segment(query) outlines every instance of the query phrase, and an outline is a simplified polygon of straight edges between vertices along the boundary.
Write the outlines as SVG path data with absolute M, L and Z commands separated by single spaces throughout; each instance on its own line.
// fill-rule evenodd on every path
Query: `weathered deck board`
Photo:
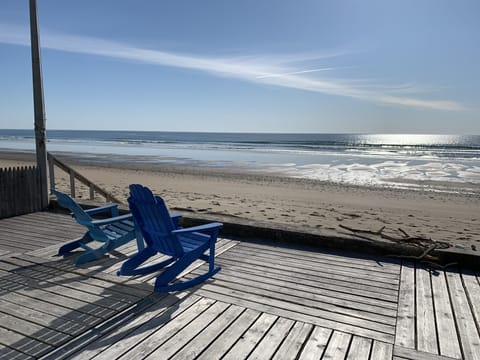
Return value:
M 230 359 L 228 360 L 242 359 L 246 358 L 255 348 L 257 344 L 258 344 L 273 325 L 278 318 L 277 316 L 264 313 L 254 323 L 242 336 L 230 350 L 226 353 L 222 359 Z
M 325 350 L 323 357 L 327 359 L 338 360 L 343 360 L 347 356 L 348 350 L 352 335 L 344 332 L 334 331 L 334 332 Z
M 477 360 L 480 359 L 480 337 L 478 328 L 476 326 L 475 321 L 462 281 L 460 274 L 456 271 L 450 271 L 446 273 L 447 277 L 447 281 L 450 292 L 452 307 L 455 314 L 456 322 L 461 346 L 463 350 L 464 358 Z
M 199 289 L 198 293 L 204 296 L 250 308 L 299 321 L 308 322 L 320 326 L 393 343 L 396 318 L 396 309 L 381 306 L 367 303 L 375 299 L 371 292 L 363 303 L 361 295 L 355 294 L 356 282 L 362 275 L 366 278 L 370 277 L 370 273 L 364 273 L 356 274 L 357 278 L 352 280 L 349 289 L 356 301 L 351 296 L 341 292 L 337 294 L 333 291 L 326 295 L 313 289 L 297 284 L 302 281 L 297 275 L 289 278 L 285 261 L 285 257 L 292 254 L 284 251 L 280 258 L 275 258 L 275 252 L 268 255 L 268 263 L 265 257 L 262 262 L 258 261 L 257 265 L 264 267 L 257 272 L 263 274 L 263 278 L 259 275 L 252 275 L 245 267 L 245 262 L 250 260 L 246 255 L 251 247 L 247 244 L 241 243 L 218 257 L 217 264 L 224 266 L 224 270 L 217 274 L 214 281 L 208 282 Z M 315 262 L 303 261 L 303 268 L 308 268 L 311 281 L 319 277 L 324 277 L 324 273 L 315 273 L 313 270 Z M 284 280 L 274 280 L 276 273 L 269 276 L 271 269 L 278 269 L 280 266 L 284 272 Z M 300 273 L 299 268 L 290 263 L 290 273 Z M 345 273 L 354 271 L 345 264 L 339 271 Z M 202 267 L 186 276 L 191 277 L 202 273 Z M 249 258 L 257 256 L 260 251 L 257 246 Z M 244 267 L 238 268 L 233 261 L 232 257 Z M 376 272 L 382 272 L 379 265 Z M 228 266 L 223 264 L 226 258 Z M 395 300 L 393 290 L 391 295 Z
M 417 350 L 430 353 L 437 353 L 438 344 L 437 343 L 437 339 L 435 319 L 430 278 L 430 273 L 425 267 L 417 267 L 416 274 L 416 318 Z
M 255 349 L 249 356 L 250 359 L 261 359 L 270 358 L 276 353 L 278 348 L 282 342 L 287 336 L 290 330 L 295 323 L 294 321 L 289 319 L 283 318 L 279 318 L 274 324 L 268 332 L 263 338 L 257 345 Z
M 158 359 L 159 357 L 168 358 L 172 356 L 185 346 L 190 341 L 226 310 L 230 305 L 226 303 L 216 302 L 193 320 L 186 326 L 169 339 L 158 348 L 147 356 L 146 359 Z
M 331 329 L 324 328 L 316 326 L 305 343 L 302 351 L 299 358 L 301 360 L 309 360 L 320 359 L 322 356 L 333 332 Z
M 251 267 L 255 269 L 264 270 L 266 266 L 270 274 L 280 274 L 302 279 L 309 281 L 314 281 L 334 283 L 349 288 L 366 290 L 372 294 L 382 294 L 386 295 L 383 299 L 394 300 L 398 291 L 398 286 L 394 285 L 383 286 L 371 278 L 367 276 L 363 278 L 355 277 L 351 273 L 344 272 L 340 274 L 332 271 L 328 272 L 317 270 L 305 271 L 297 268 L 284 265 L 280 258 L 276 261 L 268 261 L 255 257 L 255 253 L 245 256 L 236 251 L 238 247 L 234 247 L 231 251 L 229 251 L 222 257 L 233 262 L 240 262 L 242 266 Z
M 395 346 L 393 351 L 394 359 L 399 360 L 453 360 L 453 358 L 440 355 L 437 355 L 425 352 L 418 351 L 411 349 L 406 348 L 399 346 Z
M 215 339 L 203 353 L 201 353 L 198 359 L 206 360 L 210 360 L 220 359 L 245 333 L 259 317 L 262 313 L 251 309 L 247 309 L 220 335 Z
M 478 273 L 466 271 L 429 271 L 416 264 L 380 258 L 287 245 L 219 239 L 217 246 L 217 262 L 223 269 L 214 278 L 192 289 L 170 295 L 151 293 L 155 274 L 141 277 L 117 277 L 116 272 L 124 259 L 137 251 L 134 241 L 97 260 L 79 268 L 73 262 L 82 249 L 66 257 L 54 257 L 61 242 L 72 240 L 85 231 L 68 216 L 43 212 L 0 220 L 0 359 L 29 359 L 41 356 L 45 359 L 110 359 L 114 358 L 231 359 L 369 359 L 421 359 L 444 360 L 453 358 L 478 359 L 480 342 L 479 328 L 480 288 Z M 205 270 L 205 262 L 197 261 L 181 275 L 189 279 Z
M 305 323 L 296 322 L 285 339 L 273 358 L 275 360 L 281 360 L 296 359 L 302 347 L 308 336 L 312 332 L 313 325 Z
M 245 309 L 239 306 L 231 305 L 228 309 L 219 316 L 216 320 L 212 322 L 198 335 L 173 356 L 172 359 L 183 360 L 194 359 L 199 355 L 210 345 L 212 341 L 225 331 L 240 315 Z
M 70 359 L 86 359 L 96 356 L 95 359 L 110 359 L 118 357 L 127 351 L 130 347 L 135 345 L 137 340 L 140 341 L 145 338 L 157 328 L 161 327 L 166 323 L 174 318 L 183 311 L 199 300 L 198 296 L 187 294 L 189 293 L 182 293 L 178 294 L 159 297 L 153 301 L 149 298 L 145 299 L 144 307 L 140 308 L 137 314 L 133 313 L 132 317 L 121 322 L 120 325 L 111 329 L 107 326 L 105 331 L 99 331 L 95 329 L 85 334 L 82 338 L 64 345 L 65 346 L 50 354 L 48 358 L 53 360 L 66 356 Z
M 0 220 L 0 249 L 5 250 L 12 250 L 15 246 L 13 239 L 23 239 L 21 242 L 23 247 L 19 248 L 23 250 L 18 252 L 23 252 L 44 247 L 48 244 L 59 244 L 63 242 L 77 238 L 85 233 L 85 229 L 74 221 L 70 216 L 63 214 L 40 212 L 24 215 Z M 42 242 L 37 242 L 32 239 L 38 239 Z M 27 250 L 24 246 L 28 246 Z
M 351 342 L 347 358 L 347 360 L 368 360 L 369 358 L 370 351 L 372 344 L 372 340 L 362 337 L 354 336 Z
M 455 358 L 462 358 L 459 342 L 457 336 L 457 331 L 455 325 L 454 315 L 452 311 L 452 307 L 449 295 L 444 271 L 437 271 L 437 273 L 431 276 L 433 294 L 433 298 L 435 303 L 435 313 L 437 326 L 440 354 Z

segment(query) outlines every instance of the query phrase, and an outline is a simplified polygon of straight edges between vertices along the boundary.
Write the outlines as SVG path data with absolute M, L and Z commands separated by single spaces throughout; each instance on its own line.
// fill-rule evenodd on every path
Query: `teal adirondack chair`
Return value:
M 131 211 L 137 225 L 140 228 L 146 244 L 145 248 L 123 263 L 117 275 L 135 275 L 148 274 L 163 269 L 156 279 L 154 288 L 155 292 L 168 292 L 186 289 L 202 282 L 216 274 L 221 268 L 214 265 L 215 245 L 221 223 L 214 223 L 188 228 L 179 228 L 177 223 L 173 221 L 162 198 L 153 195 L 149 188 L 133 183 L 130 187 L 130 196 L 128 200 Z M 207 261 L 209 265 L 208 272 L 186 281 L 175 281 L 178 275 L 197 259 L 201 259 Z M 170 257 L 166 260 L 149 265 L 140 266 L 146 261 L 157 254 L 163 254 Z
M 52 192 L 57 198 L 59 205 L 69 209 L 77 222 L 87 228 L 86 233 L 79 239 L 64 245 L 58 250 L 58 255 L 64 255 L 78 248 L 82 248 L 87 251 L 76 259 L 76 264 L 79 265 L 94 260 L 136 238 L 139 251 L 145 248 L 141 234 L 136 227 L 132 215 L 130 214 L 119 216 L 118 205 L 112 204 L 87 210 L 84 209 L 68 195 L 52 189 Z M 110 212 L 111 217 L 98 220 L 92 218 L 93 215 Z M 104 244 L 95 249 L 87 245 L 87 244 L 95 240 Z

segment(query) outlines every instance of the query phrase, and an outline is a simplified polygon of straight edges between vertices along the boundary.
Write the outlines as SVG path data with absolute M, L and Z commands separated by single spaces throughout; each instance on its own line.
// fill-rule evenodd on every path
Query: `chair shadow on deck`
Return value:
M 159 294 L 147 289 L 137 288 L 108 281 L 101 277 L 93 278 L 100 270 L 93 270 L 86 275 L 67 270 L 76 267 L 71 260 L 48 261 L 41 263 L 33 263 L 18 258 L 0 259 L 0 317 L 2 325 L 0 336 L 0 358 L 25 358 L 25 354 L 33 357 L 46 356 L 53 359 L 85 347 L 93 352 L 101 352 L 103 348 L 116 344 L 132 335 L 152 331 L 169 322 L 181 303 L 192 295 L 191 293 Z

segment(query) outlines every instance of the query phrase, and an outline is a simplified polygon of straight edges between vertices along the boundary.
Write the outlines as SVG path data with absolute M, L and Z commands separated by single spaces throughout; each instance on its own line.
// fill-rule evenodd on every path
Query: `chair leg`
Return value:
M 76 266 L 81 265 L 94 260 L 98 259 L 106 254 L 111 246 L 108 242 L 105 245 L 97 249 L 94 249 L 87 251 L 83 254 L 79 256 L 78 257 L 76 261 Z
M 83 237 L 72 242 L 70 242 L 60 247 L 57 255 L 60 256 L 64 255 L 70 252 L 75 249 L 79 248 L 88 243 L 93 241 L 88 232 L 86 233 L 85 233 Z
M 197 285 L 212 277 L 221 270 L 221 267 L 214 267 L 213 269 L 208 271 L 208 272 L 198 276 L 192 279 L 184 281 L 179 281 L 169 285 L 164 283 L 160 282 L 158 277 L 155 283 L 154 292 L 167 292 L 180 291 Z
M 209 245 L 206 249 L 203 247 L 186 255 L 158 276 L 155 283 L 154 291 L 159 292 L 167 292 L 183 290 L 190 287 L 197 285 L 218 273 L 221 269 L 221 267 L 215 267 L 214 263 L 215 257 L 215 245 L 218 231 L 211 234 Z M 192 279 L 184 281 L 178 281 L 169 285 L 172 281 L 196 259 L 202 259 L 209 262 L 208 263 L 209 268 L 207 272 Z M 204 252 L 208 249 L 209 251 L 208 257 Z
M 206 249 L 198 249 L 200 250 L 191 253 L 178 260 L 177 262 L 167 269 L 157 277 L 154 288 L 154 291 L 159 292 L 166 292 L 182 290 L 196 285 L 211 277 L 220 271 L 221 267 L 214 267 L 214 252 L 212 250 L 208 259 L 209 264 L 209 268 L 208 272 L 190 280 L 184 281 L 179 281 L 173 284 L 168 285 L 184 270 L 195 260 L 204 257 L 202 253 Z
M 120 269 L 117 273 L 118 276 L 125 275 L 130 275 L 130 276 L 143 274 L 147 274 L 161 269 L 168 265 L 176 260 L 176 259 L 172 257 L 168 259 L 158 263 L 153 264 L 149 266 L 139 267 L 145 261 L 156 254 L 157 252 L 151 248 L 148 247 L 136 254 L 131 258 L 123 263 Z

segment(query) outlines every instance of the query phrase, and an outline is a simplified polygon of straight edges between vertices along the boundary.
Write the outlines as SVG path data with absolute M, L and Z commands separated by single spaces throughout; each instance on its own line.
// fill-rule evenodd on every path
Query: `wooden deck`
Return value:
M 151 292 L 154 279 L 151 275 L 133 278 L 115 276 L 116 272 L 123 260 L 135 251 L 134 241 L 108 257 L 81 267 L 74 266 L 74 257 L 60 258 L 54 256 L 59 244 L 82 234 L 84 230 L 68 216 L 49 213 L 36 213 L 0 221 L 0 359 L 60 358 L 83 359 L 245 359 L 480 359 L 480 274 L 464 270 L 430 272 L 421 265 L 339 252 L 330 252 L 255 242 L 241 242 L 220 238 L 217 248 L 217 262 L 223 269 L 215 278 L 192 290 L 171 294 L 156 294 Z M 189 278 L 204 270 L 205 264 L 199 261 L 181 275 Z

